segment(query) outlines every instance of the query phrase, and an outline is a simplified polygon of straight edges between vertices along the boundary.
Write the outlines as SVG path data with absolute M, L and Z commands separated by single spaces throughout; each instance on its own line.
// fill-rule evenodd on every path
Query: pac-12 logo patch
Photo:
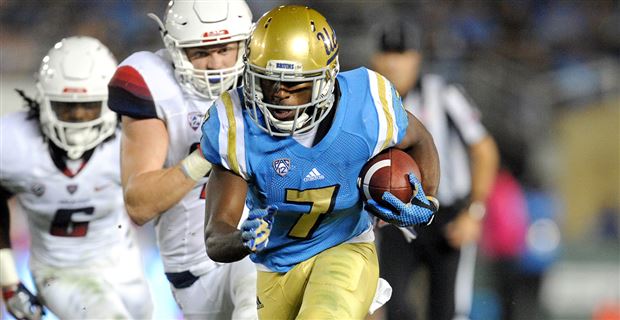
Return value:
M 291 165 L 290 159 L 282 158 L 284 159 L 278 159 L 274 160 L 272 164 L 274 169 L 278 175 L 283 176 L 284 176 L 289 172 Z
M 188 114 L 188 122 L 191 128 L 195 131 L 200 126 L 203 116 L 203 114 L 199 112 L 191 112 L 189 113 Z
M 78 187 L 78 185 L 76 184 L 71 184 L 66 186 L 67 191 L 71 194 L 73 194 L 77 191 Z

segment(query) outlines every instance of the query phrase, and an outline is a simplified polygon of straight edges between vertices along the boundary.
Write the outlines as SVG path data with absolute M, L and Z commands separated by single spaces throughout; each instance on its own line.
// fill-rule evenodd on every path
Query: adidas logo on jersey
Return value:
M 320 180 L 325 179 L 325 177 L 315 168 L 313 168 L 306 176 L 303 180 L 305 182 Z

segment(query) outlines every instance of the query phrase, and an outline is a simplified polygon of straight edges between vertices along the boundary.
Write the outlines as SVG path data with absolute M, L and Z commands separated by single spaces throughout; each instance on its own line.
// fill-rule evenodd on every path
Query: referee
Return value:
M 481 221 L 485 214 L 485 201 L 492 185 L 498 168 L 499 156 L 495 142 L 481 123 L 479 111 L 466 96 L 460 87 L 448 83 L 440 76 L 432 74 L 419 75 L 422 58 L 420 50 L 420 33 L 418 27 L 403 21 L 393 21 L 382 26 L 378 34 L 379 50 L 372 57 L 371 63 L 374 70 L 386 76 L 393 84 L 403 99 L 405 106 L 422 121 L 433 137 L 439 153 L 441 174 L 438 196 L 441 206 L 432 225 L 419 229 L 417 238 L 409 243 L 397 228 L 388 225 L 380 230 L 381 240 L 379 246 L 381 277 L 387 280 L 393 287 L 392 299 L 387 303 L 387 320 L 421 318 L 411 309 L 412 302 L 407 293 L 413 273 L 421 266 L 427 266 L 430 275 L 427 314 L 426 318 L 436 320 L 469 319 L 473 289 L 473 280 L 476 252 L 476 245 L 481 233 Z

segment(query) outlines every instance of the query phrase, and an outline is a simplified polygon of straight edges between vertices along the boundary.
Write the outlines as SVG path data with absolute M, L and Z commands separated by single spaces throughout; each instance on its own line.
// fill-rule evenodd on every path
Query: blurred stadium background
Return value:
M 527 250 L 508 264 L 521 280 L 533 278 L 540 280 L 540 297 L 535 296 L 535 285 L 521 296 L 516 295 L 510 300 L 520 318 L 527 319 L 530 308 L 538 308 L 541 319 L 619 319 L 620 311 L 620 6 L 618 1 L 562 1 L 540 0 L 496 1 L 396 1 L 308 1 L 304 3 L 323 13 L 335 28 L 340 45 L 340 62 L 343 70 L 367 64 L 375 48 L 374 25 L 398 15 L 416 22 L 423 31 L 424 68 L 463 85 L 482 111 L 484 122 L 498 142 L 504 166 L 518 179 L 527 197 L 530 219 L 543 218 L 552 224 L 531 225 L 524 243 Z M 33 76 L 47 50 L 63 36 L 90 35 L 98 38 L 112 50 L 120 62 L 134 51 L 158 49 L 162 46 L 156 26 L 145 14 L 152 11 L 162 17 L 167 1 L 79 0 L 0 0 L 0 114 L 21 109 L 23 103 L 13 89 L 20 88 L 34 96 Z M 180 318 L 161 268 L 151 226 L 140 227 L 140 236 L 156 307 L 155 319 Z M 500 291 L 494 290 L 492 261 L 496 258 L 481 251 L 472 319 L 502 319 L 499 307 Z M 18 250 L 23 276 L 29 276 L 25 268 L 29 241 L 24 219 L 18 214 L 13 217 L 13 245 Z M 248 0 L 256 20 L 262 13 L 277 5 L 292 2 Z

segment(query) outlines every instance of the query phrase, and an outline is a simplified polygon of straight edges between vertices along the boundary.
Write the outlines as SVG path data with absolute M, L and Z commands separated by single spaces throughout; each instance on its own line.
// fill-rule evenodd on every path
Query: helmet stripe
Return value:
M 328 58 L 326 65 L 330 65 L 334 59 L 338 57 L 339 50 L 338 46 L 334 52 L 333 52 L 332 56 Z

